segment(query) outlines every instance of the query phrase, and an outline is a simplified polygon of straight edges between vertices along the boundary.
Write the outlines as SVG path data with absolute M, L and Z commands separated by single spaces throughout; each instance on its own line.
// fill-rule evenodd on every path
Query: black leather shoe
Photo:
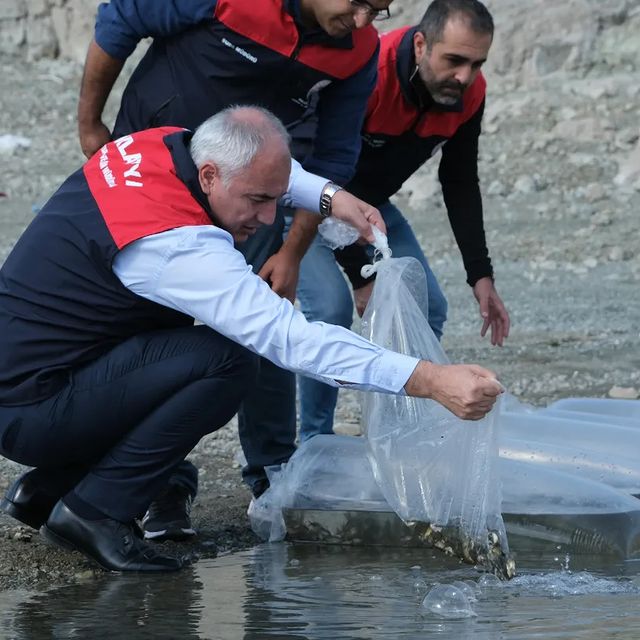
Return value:
M 103 568 L 110 571 L 134 571 L 143 572 L 176 571 L 183 567 L 183 559 L 162 555 L 138 537 L 132 524 L 125 524 L 109 518 L 94 521 L 81 518 L 60 500 L 55 506 L 41 532 L 47 540 L 66 549 L 79 551 L 96 562 Z
M 23 474 L 13 483 L 0 503 L 0 509 L 12 517 L 29 526 L 38 529 L 46 522 L 53 508 L 61 496 L 57 495 L 51 495 L 42 490 L 38 477 L 38 470 L 34 469 Z

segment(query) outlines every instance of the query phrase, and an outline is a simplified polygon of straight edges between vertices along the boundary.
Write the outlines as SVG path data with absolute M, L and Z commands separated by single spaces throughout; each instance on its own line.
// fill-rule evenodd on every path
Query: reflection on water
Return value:
M 640 566 L 632 562 L 598 567 L 595 559 L 570 560 L 567 569 L 565 557 L 519 557 L 520 575 L 510 583 L 498 583 L 481 576 L 471 568 L 431 551 L 275 544 L 200 562 L 180 573 L 161 576 L 111 575 L 42 593 L 0 592 L 0 636 L 17 640 L 55 638 L 107 638 L 236 639 L 437 638 L 493 640 L 497 638 L 565 638 L 640 637 L 640 615 L 637 611 Z M 421 604 L 429 592 L 429 606 L 438 593 L 453 593 L 449 586 L 466 592 L 474 615 L 459 620 L 437 615 Z

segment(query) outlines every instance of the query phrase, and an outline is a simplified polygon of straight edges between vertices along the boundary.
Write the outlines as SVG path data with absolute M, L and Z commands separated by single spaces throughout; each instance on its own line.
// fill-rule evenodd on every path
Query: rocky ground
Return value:
M 640 208 L 639 45 L 627 37 L 638 25 L 638 2 L 595 3 L 588 1 L 568 3 L 577 11 L 552 16 L 559 23 L 568 20 L 568 36 L 554 39 L 553 20 L 546 34 L 540 16 L 516 16 L 517 4 L 505 0 L 501 17 L 506 39 L 496 42 L 496 62 L 488 68 L 489 96 L 481 152 L 481 177 L 485 195 L 486 227 L 500 292 L 512 315 L 513 329 L 507 345 L 499 350 L 480 340 L 476 307 L 466 283 L 438 190 L 434 161 L 410 181 L 399 198 L 410 217 L 450 300 L 450 313 L 444 345 L 453 361 L 478 362 L 494 369 L 508 389 L 525 402 L 542 405 L 560 397 L 621 395 L 635 398 L 640 392 L 640 269 L 638 219 Z M 0 56 L 0 261 L 6 256 L 20 232 L 57 185 L 83 161 L 75 135 L 75 105 L 81 68 L 77 62 L 43 59 L 27 63 L 22 56 Z M 188 553 L 202 556 L 255 544 L 245 513 L 250 496 L 240 483 L 239 447 L 233 423 L 201 443 L 191 455 L 201 471 L 201 492 L 192 515 L 200 534 L 198 542 L 185 546 Z M 37 534 L 2 516 L 0 520 L 0 588 L 45 586 L 94 576 L 93 569 L 81 557 L 46 547 Z M 341 429 L 357 429 L 359 411 L 357 394 L 347 392 L 341 397 L 338 420 Z M 0 491 L 20 472 L 18 466 L 5 460 L 0 461 Z M 527 49 L 518 39 L 514 23 L 542 44 Z M 406 3 L 399 20 L 411 20 L 419 15 L 415 3 Z M 108 118 L 113 118 L 114 104 L 109 104 Z

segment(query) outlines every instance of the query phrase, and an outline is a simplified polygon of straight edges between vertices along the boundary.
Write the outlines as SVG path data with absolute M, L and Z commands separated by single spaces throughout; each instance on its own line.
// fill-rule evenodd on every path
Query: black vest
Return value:
M 211 18 L 179 34 L 165 38 L 156 38 L 133 74 L 123 95 L 121 109 L 114 128 L 114 137 L 151 127 L 171 125 L 194 129 L 210 116 L 231 105 L 258 105 L 269 109 L 288 127 L 296 126 L 312 112 L 318 92 L 332 82 L 346 79 L 365 67 L 378 47 L 378 34 L 372 26 L 357 30 L 345 38 L 333 39 L 326 36 L 304 40 L 292 16 L 286 10 L 284 0 L 218 0 Z
M 29 404 L 51 396 L 69 381 L 74 368 L 97 358 L 125 340 L 142 332 L 184 326 L 194 323 L 192 318 L 137 296 L 124 287 L 111 268 L 114 257 L 121 248 L 141 237 L 173 228 L 189 225 L 212 224 L 204 195 L 197 191 L 196 171 L 186 148 L 190 133 L 174 128 L 148 130 L 106 145 L 66 181 L 45 205 L 22 235 L 0 270 L 0 405 Z

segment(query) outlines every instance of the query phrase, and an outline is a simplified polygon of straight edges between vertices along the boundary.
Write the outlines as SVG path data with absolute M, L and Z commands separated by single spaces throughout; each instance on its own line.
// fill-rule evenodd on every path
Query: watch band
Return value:
M 331 216 L 331 205 L 333 197 L 338 191 L 342 190 L 342 187 L 332 182 L 328 182 L 323 189 L 321 193 L 319 207 L 319 214 L 324 218 Z

